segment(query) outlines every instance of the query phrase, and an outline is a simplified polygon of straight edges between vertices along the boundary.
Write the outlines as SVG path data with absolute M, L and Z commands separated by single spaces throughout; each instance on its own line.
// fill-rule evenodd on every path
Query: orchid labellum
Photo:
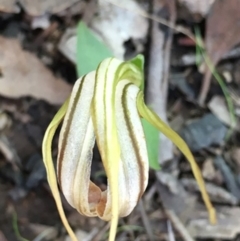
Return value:
M 193 172 L 202 192 L 202 196 L 209 212 L 211 221 L 215 223 L 215 213 L 207 195 L 202 177 L 191 153 L 184 141 L 151 110 L 145 105 L 142 91 L 143 79 L 143 59 L 139 55 L 133 60 L 126 62 L 113 58 L 106 59 L 100 63 L 96 71 L 91 72 L 77 80 L 73 88 L 71 95 L 55 116 L 46 131 L 43 143 L 43 157 L 47 172 L 48 181 L 58 208 L 61 218 L 72 240 L 77 240 L 68 222 L 64 213 L 59 193 L 58 184 L 67 200 L 79 213 L 91 217 L 96 216 L 111 223 L 109 240 L 114 241 L 119 217 L 128 216 L 134 208 L 144 192 L 148 182 L 148 156 L 141 118 L 146 120 L 174 142 L 190 162 Z M 107 189 L 103 191 L 90 180 L 90 175 L 93 147 L 96 140 L 108 181 Z M 59 149 L 57 163 L 57 176 L 55 171 L 51 153 L 52 140 L 56 130 L 63 119 L 59 142 Z

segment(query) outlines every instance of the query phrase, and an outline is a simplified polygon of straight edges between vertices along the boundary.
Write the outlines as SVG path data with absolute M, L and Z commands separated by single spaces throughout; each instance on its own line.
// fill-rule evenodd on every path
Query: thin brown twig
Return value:
M 142 220 L 147 233 L 149 239 L 147 240 L 151 241 L 154 241 L 154 235 L 150 224 L 149 219 L 145 211 L 144 205 L 142 199 L 139 202 L 139 208 Z
M 173 225 L 177 231 L 178 231 L 182 238 L 186 241 L 194 241 L 194 240 L 191 236 L 188 231 L 185 227 L 181 221 L 177 216 L 174 211 L 167 209 L 165 209 L 165 212 L 173 224 Z
M 208 67 L 205 72 L 201 87 L 198 99 L 198 102 L 200 106 L 204 106 L 205 101 L 210 88 L 211 80 L 212 73 Z
M 52 22 L 54 23 L 50 23 L 52 24 L 46 29 L 36 38 L 34 42 L 35 46 L 37 46 L 41 45 L 44 40 L 53 32 L 58 28 L 59 24 L 56 22 Z
M 148 191 L 146 193 L 145 191 L 144 198 L 145 203 L 148 202 L 146 203 L 150 202 L 150 201 L 153 197 L 154 195 L 157 191 L 157 181 L 152 185 L 150 186 Z

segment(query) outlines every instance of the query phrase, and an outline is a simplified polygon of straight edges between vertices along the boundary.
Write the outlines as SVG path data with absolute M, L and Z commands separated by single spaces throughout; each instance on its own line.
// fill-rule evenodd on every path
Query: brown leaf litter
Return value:
M 42 1 L 36 0 L 20 0 L 20 2 L 24 8 L 27 12 L 27 13 L 31 15 L 36 16 L 42 15 L 47 12 L 50 13 L 57 13 L 62 11 L 74 4 L 82 0 L 71 0 L 65 1 L 67 0 L 40 0 Z
M 207 238 L 222 239 L 220 240 L 229 239 L 227 240 L 236 238 L 237 235 L 240 234 L 240 208 L 238 207 L 222 207 L 220 206 L 216 208 L 216 210 L 218 222 L 216 225 L 209 225 L 209 223 L 207 219 L 207 212 L 200 209 L 196 209 L 194 215 L 195 218 L 191 220 L 187 226 L 187 228 L 192 236 L 204 239 Z
M 42 99 L 47 101 L 52 104 L 60 104 L 64 102 L 69 95 L 72 87 L 60 78 L 55 77 L 49 69 L 45 67 L 43 63 L 34 55 L 29 52 L 22 49 L 20 45 L 18 40 L 14 39 L 8 39 L 0 36 L 0 67 L 2 74 L 0 78 L 0 95 L 7 97 L 13 98 L 17 98 L 26 96 L 30 96 L 38 99 Z
M 206 51 L 214 66 L 220 61 L 224 54 L 225 54 L 236 45 L 240 42 L 240 25 L 239 27 L 240 16 L 239 12 L 240 0 L 229 0 L 227 1 L 215 1 L 209 14 L 208 15 L 206 25 L 206 40 L 205 38 Z M 199 97 L 199 104 L 203 105 L 209 89 L 211 77 L 211 72 L 208 68 L 206 69 Z
M 18 13 L 20 10 L 18 6 L 16 4 L 16 0 L 0 0 L 0 11 L 10 13 Z
M 180 4 L 182 4 L 186 6 L 188 8 L 191 13 L 195 14 L 199 14 L 204 16 L 207 15 L 212 5 L 215 0 L 178 0 Z

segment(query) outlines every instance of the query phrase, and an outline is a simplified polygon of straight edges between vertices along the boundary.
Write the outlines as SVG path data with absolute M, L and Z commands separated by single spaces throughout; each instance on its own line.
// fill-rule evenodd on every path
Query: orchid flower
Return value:
M 149 108 L 144 104 L 143 87 L 143 59 L 140 55 L 130 61 L 124 62 L 114 58 L 108 58 L 101 62 L 96 71 L 91 72 L 77 80 L 73 88 L 71 95 L 56 114 L 46 131 L 43 142 L 43 158 L 47 173 L 48 181 L 62 221 L 72 240 L 76 241 L 77 239 L 68 222 L 63 209 L 58 184 L 67 201 L 81 214 L 91 217 L 96 216 L 104 220 L 111 222 L 109 240 L 114 241 L 119 217 L 123 217 L 129 215 L 137 204 L 144 192 L 148 183 L 149 162 L 148 155 L 141 118 L 143 118 L 173 141 L 190 162 L 195 177 L 199 184 L 203 199 L 209 212 L 210 222 L 215 223 L 215 211 L 208 197 L 201 174 L 188 147 L 182 139 Z M 107 190 L 102 190 L 90 180 L 90 176 L 93 147 L 96 140 L 108 181 Z M 59 140 L 59 147 L 57 161 L 57 171 L 55 172 L 51 151 L 52 140 L 56 130 L 63 120 Z

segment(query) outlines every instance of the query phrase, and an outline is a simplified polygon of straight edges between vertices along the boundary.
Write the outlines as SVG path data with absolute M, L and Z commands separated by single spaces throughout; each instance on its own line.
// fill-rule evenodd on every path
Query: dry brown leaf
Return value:
M 201 16 L 205 16 L 209 11 L 212 5 L 215 0 L 179 0 L 179 2 L 187 7 L 191 13 L 195 14 L 197 13 L 203 15 Z
M 90 24 L 91 29 L 99 36 L 112 51 L 114 56 L 121 59 L 124 59 L 125 50 L 124 43 L 132 39 L 134 45 L 136 48 L 136 52 L 138 53 L 142 51 L 143 45 L 141 44 L 145 39 L 147 35 L 148 27 L 148 20 L 144 17 L 137 13 L 142 12 L 142 8 L 138 3 L 138 1 L 130 0 L 120 0 L 122 1 L 114 0 L 106 1 L 102 0 L 98 0 L 98 14 L 91 19 Z M 124 9 L 126 5 L 128 10 Z M 134 41 L 139 43 L 134 44 Z
M 221 57 L 237 44 L 240 42 L 240 25 L 238 24 L 240 20 L 239 8 L 240 6 L 240 0 L 227 0 L 222 1 L 215 1 L 215 2 L 209 15 L 208 15 L 206 27 L 206 48 L 207 52 L 211 59 L 215 64 L 219 61 Z
M 24 8 L 28 13 L 28 14 L 36 16 L 41 15 L 47 12 L 50 13 L 57 13 L 62 11 L 74 4 L 82 0 L 67 0 L 69 1 L 63 0 L 20 0 L 20 2 Z M 9 0 L 5 0 L 7 1 Z
M 206 189 L 208 193 L 211 200 L 212 201 L 219 203 L 224 204 L 236 205 L 238 202 L 237 198 L 233 195 L 227 191 L 223 188 L 215 185 L 211 183 L 206 183 Z M 190 191 L 195 192 L 199 191 L 199 187 L 195 179 L 191 178 L 182 178 L 181 181 L 185 188 Z
M 238 207 L 217 207 L 216 210 L 217 215 L 217 219 L 218 221 L 216 225 L 210 225 L 206 215 L 208 215 L 206 211 L 196 210 L 195 211 L 194 215 L 194 219 L 190 221 L 187 225 L 187 228 L 192 236 L 198 238 L 204 239 L 209 238 L 225 240 L 224 239 L 230 240 L 233 239 L 239 234 L 240 234 L 240 208 Z
M 16 151 L 12 146 L 8 139 L 5 135 L 0 135 L 0 152 L 6 159 L 8 161 L 14 165 L 15 165 L 20 163 L 20 158 L 18 156 Z
M 210 181 L 214 180 L 217 174 L 216 172 L 217 172 L 216 168 L 214 167 L 213 160 L 211 158 L 207 158 L 203 163 L 202 170 L 202 174 L 204 178 L 205 179 L 209 181 Z
M 211 111 L 220 121 L 229 126 L 231 126 L 233 125 L 228 108 L 225 101 L 224 97 L 216 95 L 215 96 L 214 95 L 210 101 L 209 100 L 208 107 Z
M 63 103 L 65 99 L 69 96 L 72 87 L 60 78 L 56 78 L 44 65 L 38 58 L 29 52 L 22 50 L 22 49 L 18 41 L 14 39 L 8 39 L 0 36 L 0 67 L 2 75 L 0 78 L 0 95 L 12 98 L 17 98 L 25 96 L 30 96 L 36 98 L 45 100 L 53 104 L 59 104 Z
M 196 210 L 196 197 L 192 194 L 186 191 L 183 186 L 181 182 L 175 177 L 173 175 L 163 171 L 159 171 L 155 173 L 158 180 L 157 189 L 161 198 L 161 199 L 164 209 L 171 210 L 173 210 L 183 223 L 185 224 Z
M 16 0 L 0 0 L 0 11 L 5 12 L 14 13 L 18 13 L 20 10 L 18 6 L 16 4 Z
M 223 0 L 221 1 L 215 1 L 210 12 L 207 19 L 206 26 L 206 37 L 205 41 L 206 49 L 207 53 L 211 60 L 215 66 L 221 58 L 231 49 L 240 42 L 240 24 L 239 26 L 240 18 L 239 10 L 240 4 L 240 0 Z M 205 73 L 202 87 L 199 98 L 199 102 L 202 106 L 205 101 L 209 88 L 210 84 L 211 74 L 209 68 Z
M 9 116 L 0 109 L 0 131 L 4 130 L 6 128 L 10 127 L 12 123 L 12 122 Z

